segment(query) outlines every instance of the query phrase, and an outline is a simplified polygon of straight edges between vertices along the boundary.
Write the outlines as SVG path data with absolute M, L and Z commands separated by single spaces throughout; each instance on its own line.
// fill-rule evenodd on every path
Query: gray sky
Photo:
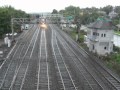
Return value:
M 118 0 L 0 0 L 0 6 L 9 5 L 10 5 L 17 9 L 20 9 L 27 12 L 28 13 L 35 12 L 39 12 L 37 13 L 42 12 L 52 12 L 53 8 L 54 9 L 60 10 L 63 9 L 68 6 L 71 5 L 75 6 L 79 6 L 81 8 L 90 7 L 94 6 L 95 7 L 99 7 L 97 8 L 102 7 L 103 7 L 107 5 L 118 6 L 120 6 L 120 1 Z

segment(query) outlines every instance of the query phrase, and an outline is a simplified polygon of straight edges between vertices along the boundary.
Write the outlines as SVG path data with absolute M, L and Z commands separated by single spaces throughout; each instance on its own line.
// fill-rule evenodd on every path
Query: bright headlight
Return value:
M 43 24 L 40 25 L 40 27 L 45 28 L 47 28 L 47 25 L 43 23 Z

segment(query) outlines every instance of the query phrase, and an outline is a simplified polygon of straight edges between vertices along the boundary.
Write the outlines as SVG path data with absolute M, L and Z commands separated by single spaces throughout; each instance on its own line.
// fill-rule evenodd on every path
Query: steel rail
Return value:
M 58 38 L 60 42 L 61 42 L 63 46 L 71 57 L 72 56 L 74 55 L 70 55 L 70 53 L 65 46 L 69 46 L 68 47 L 73 53 L 77 58 L 77 59 L 81 61 L 80 59 L 75 53 L 72 49 L 62 37 L 58 37 L 60 38 Z M 81 62 L 82 66 L 83 64 L 83 69 L 84 67 L 86 71 L 87 69 L 87 71 L 98 84 L 101 88 L 103 90 L 105 90 L 103 88 L 99 83 L 89 71 L 85 65 Z M 81 72 L 83 76 L 88 83 L 92 90 L 94 90 L 92 86 L 94 85 L 91 84 L 90 83 L 87 79 L 83 73 L 84 72 Z M 75 64 L 79 70 L 80 71 L 81 71 L 79 67 L 77 62 L 73 59 L 72 60 Z M 59 39 L 62 38 L 64 41 L 66 45 L 63 45 L 63 42 Z
M 49 66 L 48 66 L 48 61 L 47 61 L 47 58 L 48 56 L 47 56 L 47 42 L 46 42 L 46 34 L 45 34 L 45 30 L 43 30 L 41 31 L 40 47 L 39 47 L 39 51 L 40 51 L 39 60 L 38 62 L 39 63 L 39 67 L 38 67 L 38 81 L 37 81 L 37 90 L 39 90 L 39 88 L 41 86 L 40 84 L 42 84 L 42 87 L 41 87 L 42 90 L 42 87 L 44 88 L 46 88 L 44 87 L 45 85 L 42 84 L 42 82 L 45 84 L 45 81 L 40 82 L 40 79 L 42 78 L 42 79 L 45 79 L 43 78 L 44 76 L 42 76 L 42 75 L 44 75 L 45 73 L 42 73 L 42 75 L 41 75 L 41 70 L 42 70 L 42 68 L 44 68 L 44 70 L 46 70 L 47 73 L 46 73 L 47 75 L 45 75 L 47 79 L 47 89 L 50 90 L 50 77 L 49 77 Z M 41 67 L 41 63 L 42 63 L 42 58 L 45 58 L 45 66 Z M 45 55 L 45 57 L 42 56 L 43 53 Z M 41 78 L 40 78 L 40 75 L 41 75 Z M 42 51 L 43 49 L 44 51 Z M 46 68 L 48 68 L 46 69 Z
M 60 78 L 62 82 L 63 89 L 66 90 L 66 89 L 62 76 L 58 63 L 57 63 L 57 67 L 59 72 Z M 52 46 L 54 55 L 56 62 L 57 62 L 57 57 L 56 57 L 54 48 L 53 41 L 54 37 L 53 39 L 53 30 L 52 32 Z
M 32 38 L 32 40 L 31 40 L 29 45 L 28 46 L 26 51 L 25 52 L 24 56 L 23 56 L 21 61 L 20 64 L 16 70 L 16 71 L 13 78 L 12 82 L 9 88 L 9 90 L 12 90 L 14 84 L 18 73 L 21 66 L 26 55 L 29 49 L 32 42 L 33 40 L 34 42 L 33 38 L 36 36 L 34 35 L 38 32 L 35 32 Z
M 107 68 L 100 62 L 92 58 L 86 51 L 76 43 L 74 40 L 70 38 L 70 37 L 61 31 L 61 33 L 63 33 L 64 34 L 64 37 L 66 35 L 67 40 L 69 38 L 69 40 L 71 40 L 74 44 L 72 44 L 73 46 L 77 47 L 78 46 L 79 47 L 79 49 L 78 48 L 76 50 L 79 50 L 80 53 L 82 54 L 81 51 L 83 52 L 91 58 L 90 60 L 91 60 L 91 63 L 93 63 L 93 60 L 96 61 L 94 62 L 95 63 L 96 62 L 97 65 L 100 66 L 102 71 L 100 72 L 102 76 L 103 74 L 104 77 L 113 87 L 116 88 L 116 90 L 120 89 L 120 80 L 111 73 L 111 71 Z M 105 73 L 108 73 L 107 78 Z M 93 66 L 97 69 L 97 68 L 94 66 L 94 63 Z M 79 49 L 81 49 L 81 51 Z M 83 55 L 85 57 L 85 55 Z M 103 70 L 105 70 L 103 71 Z M 76 46 L 75 45 L 76 45 Z M 91 59 L 92 59 L 92 60 Z M 102 72 L 102 73 L 101 72 Z M 109 76 L 108 76 L 109 75 Z M 110 77 L 111 76 L 111 77 Z
M 31 57 L 32 57 L 33 51 L 35 49 L 35 45 L 37 40 L 37 38 L 39 34 L 39 30 L 38 30 L 36 38 L 34 43 L 33 48 L 31 52 L 29 60 L 26 71 L 25 72 L 24 77 L 22 81 L 22 83 L 20 89 L 21 90 L 22 90 L 22 89 L 26 76 L 29 66 Z
M 77 88 L 76 85 L 75 85 L 74 80 L 73 80 L 69 70 L 69 71 L 62 55 L 61 51 L 61 52 L 57 42 L 57 44 L 56 33 L 55 33 L 55 42 L 56 42 L 56 46 L 58 48 L 58 51 L 60 55 L 64 66 L 64 65 L 70 79 L 74 89 L 77 90 Z M 56 58 L 56 63 L 58 64 L 58 67 L 60 67 L 57 58 Z M 67 87 L 67 88 L 71 88 L 71 87 Z M 65 90 L 66 90 L 66 87 L 65 87 Z M 65 81 L 63 80 L 63 82 Z M 54 50 L 56 50 L 54 49 Z M 53 30 L 54 31 L 54 30 Z M 55 52 L 55 51 L 54 51 Z M 55 53 L 56 54 L 56 53 Z M 58 53 L 57 53 L 58 54 Z M 62 75 L 62 74 L 61 75 Z

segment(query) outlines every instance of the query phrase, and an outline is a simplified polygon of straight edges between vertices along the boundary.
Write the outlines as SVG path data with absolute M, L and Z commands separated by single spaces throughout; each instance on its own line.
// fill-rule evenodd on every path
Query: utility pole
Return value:
M 13 23 L 13 17 L 11 20 L 11 24 L 12 36 L 12 42 L 14 39 L 14 34 Z
M 120 27 L 119 29 L 120 21 L 120 16 L 118 16 L 119 18 L 118 30 L 119 33 L 119 31 Z
M 77 32 L 78 36 L 77 34 L 78 40 L 76 41 L 79 41 L 80 37 L 80 30 L 81 24 L 79 18 L 77 21 Z
M 120 16 L 118 14 L 118 21 L 117 32 L 119 32 L 119 28 L 120 22 Z

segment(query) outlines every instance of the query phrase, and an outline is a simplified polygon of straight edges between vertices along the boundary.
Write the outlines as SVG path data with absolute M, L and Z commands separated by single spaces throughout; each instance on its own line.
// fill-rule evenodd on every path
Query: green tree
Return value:
M 106 6 L 101 9 L 106 12 L 107 16 L 109 13 L 110 12 L 111 12 L 113 8 L 113 6 L 109 5 Z
M 28 16 L 28 13 L 27 15 L 24 11 L 20 10 L 17 10 L 10 6 L 3 6 L 5 7 L 0 7 L 0 36 L 1 38 L 3 34 L 10 33 L 11 31 L 11 18 L 24 18 Z M 18 28 L 18 26 L 14 26 L 17 28 Z
M 115 12 L 120 14 L 120 6 L 116 6 L 115 8 Z
M 65 12 L 65 10 L 60 10 L 59 13 L 63 15 Z
M 55 9 L 53 9 L 52 14 L 58 14 L 58 11 Z

